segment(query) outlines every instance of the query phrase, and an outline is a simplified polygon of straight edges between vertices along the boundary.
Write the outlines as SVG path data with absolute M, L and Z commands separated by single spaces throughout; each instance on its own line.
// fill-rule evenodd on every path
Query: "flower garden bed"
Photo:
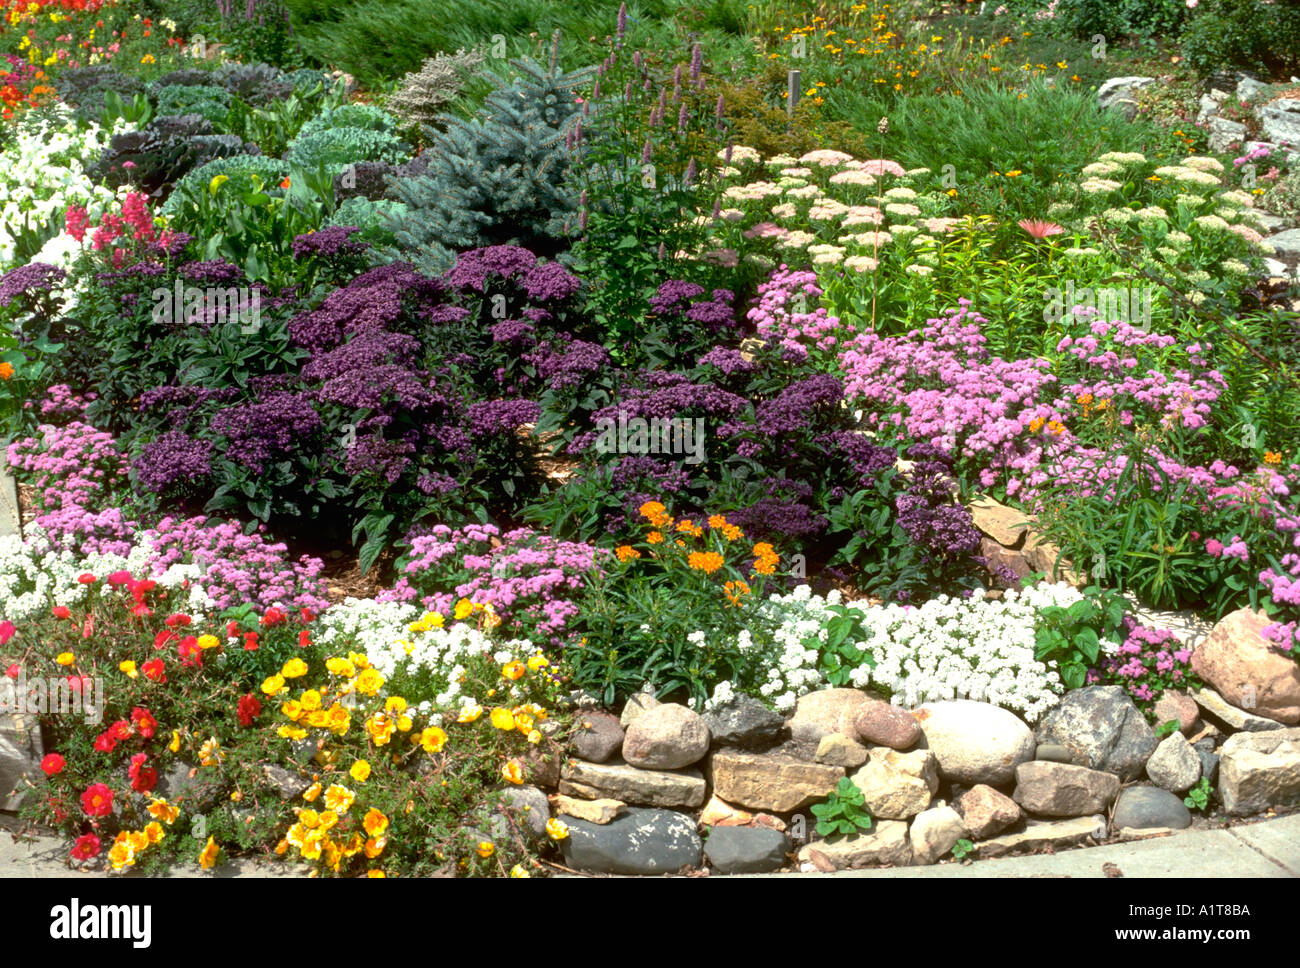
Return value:
M 777 4 L 740 14 L 744 34 L 619 13 L 607 38 L 517 37 L 511 60 L 481 38 L 378 83 L 391 68 L 327 43 L 319 25 L 259 32 L 230 11 L 213 23 L 159 22 L 126 3 L 13 6 L 0 37 L 28 94 L 5 98 L 0 380 L 7 463 L 23 492 L 24 529 L 0 540 L 0 809 L 66 837 L 69 863 L 124 874 L 252 856 L 315 876 L 534 876 L 565 869 L 616 874 L 908 866 L 1081 844 L 1300 806 L 1300 464 L 1291 433 L 1300 400 L 1296 338 L 1294 100 L 1267 86 L 1274 54 L 1260 53 L 1252 76 L 1099 77 L 1075 15 L 1013 3 L 978 13 L 959 4 L 830 5 L 814 18 Z M 1202 20 L 1231 13 L 1226 1 L 1176 17 L 1191 62 L 1203 57 Z M 1184 119 L 1179 84 L 1205 93 L 1199 127 Z M 797 105 L 787 104 L 786 69 L 800 69 Z

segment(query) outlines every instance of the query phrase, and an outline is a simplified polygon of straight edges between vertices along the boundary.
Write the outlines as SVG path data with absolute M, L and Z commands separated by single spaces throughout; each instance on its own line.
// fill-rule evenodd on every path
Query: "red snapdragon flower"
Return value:
M 261 619 L 261 626 L 268 627 L 284 624 L 287 620 L 287 615 L 280 609 L 273 607 L 266 610 Z
M 244 649 L 247 651 L 255 651 L 259 648 L 258 633 L 254 632 L 247 632 L 244 636 Z

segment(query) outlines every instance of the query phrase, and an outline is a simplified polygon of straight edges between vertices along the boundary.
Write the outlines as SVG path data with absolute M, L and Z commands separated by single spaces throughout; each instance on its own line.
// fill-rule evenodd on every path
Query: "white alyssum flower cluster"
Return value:
M 54 551 L 45 533 L 38 525 L 28 524 L 24 537 L 17 535 L 0 536 L 0 600 L 3 604 L 3 618 L 16 622 L 45 615 L 56 605 L 75 607 L 89 603 L 93 587 L 102 587 L 104 578 L 116 572 L 127 571 L 136 579 L 147 575 L 161 588 L 184 591 L 183 608 L 196 620 L 215 611 L 215 604 L 202 588 L 202 573 L 197 565 L 173 565 L 160 574 L 149 574 L 149 565 L 155 550 L 142 535 L 128 556 L 94 554 L 81 558 L 70 550 Z M 94 586 L 79 582 L 78 577 L 87 572 L 99 579 Z
M 877 687 L 891 695 L 893 703 L 911 708 L 924 702 L 962 698 L 993 703 L 1035 721 L 1058 702 L 1064 688 L 1055 669 L 1034 658 L 1035 633 L 1041 611 L 1048 606 L 1069 606 L 1083 597 L 1078 590 L 1064 583 L 1006 592 L 1000 602 L 974 595 L 967 600 L 940 596 L 920 606 L 847 606 L 858 614 L 863 635 L 850 638 L 845 645 L 870 653 L 876 666 L 864 662 L 850 672 L 850 682 L 855 688 Z M 819 665 L 835 607 L 844 604 L 837 590 L 818 597 L 805 584 L 786 595 L 773 595 L 758 608 L 754 625 L 727 644 L 744 658 L 747 669 L 737 681 L 717 684 L 704 708 L 716 708 L 740 691 L 755 692 L 784 714 L 792 711 L 800 697 L 827 684 Z

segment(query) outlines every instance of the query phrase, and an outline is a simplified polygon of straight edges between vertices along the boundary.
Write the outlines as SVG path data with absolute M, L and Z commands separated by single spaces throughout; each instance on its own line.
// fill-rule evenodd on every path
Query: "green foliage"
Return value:
M 1290 3 L 1266 3 L 1259 0 L 1206 0 L 1182 36 L 1183 52 L 1189 65 L 1203 76 L 1227 68 L 1235 67 L 1264 72 L 1282 78 L 1300 70 L 1300 7 Z
M 952 855 L 954 859 L 961 861 L 971 854 L 974 850 L 974 843 L 968 839 L 962 838 L 955 843 L 952 849 Z
M 802 642 L 805 648 L 820 651 L 819 667 L 832 686 L 841 687 L 849 685 L 852 671 L 865 664 L 874 670 L 876 662 L 871 652 L 854 644 L 865 640 L 870 636 L 862 624 L 863 614 L 861 610 L 841 605 L 831 605 L 827 608 L 835 615 L 826 625 L 827 638 L 823 643 L 819 635 L 811 635 Z
M 289 164 L 279 159 L 258 155 L 239 154 L 231 157 L 215 159 L 189 172 L 176 183 L 170 196 L 161 209 L 162 215 L 173 216 L 179 211 L 182 198 L 193 197 L 198 191 L 207 192 L 214 177 L 224 176 L 241 187 L 253 188 L 255 178 L 260 186 L 275 189 L 289 173 Z
M 360 103 L 345 103 L 334 107 L 328 107 L 316 114 L 302 125 L 298 136 L 303 137 L 336 128 L 347 128 L 360 129 L 387 134 L 394 134 L 396 130 L 396 122 L 393 116 L 386 111 L 373 105 Z
M 1178 720 L 1169 720 L 1155 727 L 1154 732 L 1157 739 L 1162 740 L 1170 736 L 1179 731 L 1180 726 Z
M 173 115 L 197 114 L 214 123 L 221 123 L 229 112 L 233 98 L 223 88 L 206 85 L 170 85 L 156 89 L 155 96 L 157 114 L 161 116 Z
M 1209 806 L 1214 790 L 1208 778 L 1203 776 L 1194 787 L 1189 790 L 1184 800 L 1184 804 L 1190 809 L 1204 812 Z
M 576 218 L 577 196 L 568 183 L 573 157 L 565 142 L 581 118 L 575 92 L 589 72 L 565 72 L 553 65 L 548 69 L 529 61 L 514 61 L 521 76 L 513 81 L 491 74 L 496 87 L 477 117 L 469 121 L 446 117 L 446 131 L 428 133 L 432 158 L 425 174 L 396 182 L 393 192 L 408 210 L 394 228 L 399 245 L 388 256 L 409 260 L 426 272 L 435 273 L 450 268 L 456 251 L 492 245 L 519 244 L 540 255 L 553 256 L 564 248 L 565 222 Z
M 325 167 L 333 177 L 351 163 L 362 161 L 383 161 L 395 164 L 406 160 L 410 154 L 410 147 L 390 132 L 343 126 L 301 132 L 289 145 L 285 158 L 292 165 L 309 168 Z
M 449 103 L 456 97 L 471 76 L 477 73 L 484 59 L 479 51 L 459 51 L 454 54 L 440 53 L 426 60 L 417 71 L 406 74 L 386 103 L 386 107 L 409 124 L 422 125 L 433 125 Z
M 849 777 L 842 777 L 834 790 L 823 803 L 812 805 L 811 811 L 818 819 L 816 826 L 817 833 L 824 838 L 854 835 L 871 830 L 875 822 L 865 804 L 865 796 Z
M 1085 684 L 1088 668 L 1097 664 L 1101 640 L 1122 641 L 1126 603 L 1121 595 L 1092 586 L 1085 590 L 1085 598 L 1067 608 L 1056 606 L 1044 608 L 1041 613 L 1042 622 L 1036 629 L 1035 659 L 1048 663 L 1055 662 L 1062 682 L 1070 689 L 1080 688 Z

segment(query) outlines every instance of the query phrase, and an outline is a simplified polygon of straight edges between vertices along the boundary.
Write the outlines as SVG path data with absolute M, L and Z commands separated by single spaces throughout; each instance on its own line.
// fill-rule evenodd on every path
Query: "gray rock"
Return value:
M 992 704 L 968 700 L 929 702 L 915 710 L 914 715 L 922 729 L 925 746 L 933 751 L 938 760 L 940 775 L 949 781 L 965 784 L 986 783 L 995 786 L 1010 783 L 1018 764 L 1032 759 L 1035 751 L 1034 733 L 1013 713 Z
M 692 817 L 674 811 L 633 807 L 608 824 L 599 825 L 576 819 L 567 822 L 569 835 L 561 841 L 566 865 L 576 869 L 594 872 L 621 874 L 665 874 L 700 866 L 703 848 Z
M 868 832 L 848 837 L 816 841 L 799 850 L 798 858 L 801 863 L 812 863 L 820 869 L 853 869 L 871 866 L 910 866 L 912 859 L 908 824 L 902 821 L 880 820 Z
M 1236 95 L 1239 101 L 1246 101 L 1262 91 L 1266 90 L 1268 86 L 1244 74 L 1239 75 L 1236 90 Z
M 1285 729 L 1282 723 L 1244 711 L 1230 704 L 1216 692 L 1208 688 L 1203 688 L 1192 695 L 1194 699 L 1205 714 L 1224 724 L 1231 730 L 1249 732 L 1264 732 Z
M 1300 228 L 1292 228 L 1267 237 L 1263 240 L 1273 247 L 1278 255 L 1285 256 L 1300 256 Z
M 931 750 L 918 750 L 902 753 L 883 746 L 872 749 L 869 763 L 850 777 L 863 794 L 866 807 L 874 817 L 895 820 L 906 820 L 927 809 L 939 787 L 939 777 L 936 757 Z
M 1059 704 L 1046 715 L 1037 731 L 1038 742 L 1060 744 L 1070 750 L 1076 762 L 1093 769 L 1114 773 L 1124 780 L 1137 779 L 1158 742 L 1153 731 L 1122 686 L 1092 686 L 1068 693 Z
M 1198 114 L 1195 122 L 1199 125 L 1204 124 L 1210 118 L 1217 115 L 1221 104 L 1212 97 L 1208 95 L 1202 94 L 1200 98 Z
M 988 785 L 977 785 L 956 798 L 953 805 L 960 813 L 973 838 L 982 839 L 990 837 L 1001 832 L 1019 821 L 1023 815 L 1021 808 L 1015 801 Z
M 1201 760 L 1182 733 L 1175 732 L 1161 742 L 1146 764 L 1147 775 L 1159 787 L 1172 793 L 1183 793 L 1196 784 L 1201 775 Z
M 618 718 L 607 712 L 596 710 L 587 710 L 579 713 L 577 717 L 577 727 L 572 740 L 573 752 L 580 758 L 589 762 L 602 763 L 617 755 L 621 750 L 624 739 L 624 731 L 619 722 Z
M 725 750 L 712 753 L 709 766 L 714 793 L 725 802 L 751 810 L 779 813 L 791 813 L 824 799 L 834 790 L 845 773 L 844 768 L 823 764 L 810 763 L 773 753 L 756 754 Z
M 1226 813 L 1239 816 L 1262 812 L 1271 807 L 1288 807 L 1300 805 L 1300 726 L 1262 733 L 1239 733 L 1230 737 L 1220 749 L 1220 782 L 1218 791 Z
M 1193 734 L 1199 719 L 1199 708 L 1191 697 L 1185 693 L 1174 690 L 1166 690 L 1154 704 L 1153 712 L 1156 725 L 1162 725 L 1166 722 L 1176 721 L 1182 734 L 1187 737 Z
M 1020 850 L 1040 850 L 1044 848 L 1057 848 L 1081 845 L 1090 839 L 1101 840 L 1105 838 L 1107 828 L 1104 815 L 1056 821 L 1025 820 L 1024 830 L 1008 833 L 976 844 L 976 851 L 979 858 L 983 859 L 1001 856 Z
M 1140 76 L 1114 77 L 1104 82 L 1097 91 L 1098 104 L 1103 108 L 1119 108 L 1130 121 L 1136 115 L 1137 102 L 1133 96 L 1136 91 L 1154 82 L 1155 78 Z
M 1287 219 L 1258 209 L 1253 209 L 1255 216 L 1263 227 L 1266 232 L 1274 232 L 1279 231 L 1287 227 L 1289 223 Z
M 40 784 L 46 778 L 40 767 L 40 762 L 44 755 L 39 725 L 34 716 L 21 717 L 4 712 L 0 717 L 0 810 L 18 810 L 30 790 L 26 783 Z
M 525 785 L 506 789 L 502 795 L 502 809 L 513 818 L 516 823 L 538 837 L 546 836 L 546 822 L 550 819 L 550 805 L 546 794 L 537 787 Z
M 737 696 L 704 715 L 705 723 L 709 730 L 712 744 L 716 747 L 732 747 L 742 749 L 762 749 L 778 742 L 784 725 L 784 717 L 764 706 L 760 701 L 748 696 Z
M 1130 786 L 1120 792 L 1112 819 L 1113 826 L 1117 829 L 1137 829 L 1160 828 L 1185 829 L 1191 825 L 1192 817 L 1181 797 L 1153 786 Z
M 1016 787 L 1012 795 L 1014 800 L 1029 813 L 1049 817 L 1078 817 L 1105 810 L 1115 798 L 1120 786 L 1118 778 L 1113 774 L 1071 765 L 1039 761 L 1020 764 L 1016 771 Z
M 1036 747 L 1035 758 L 1037 760 L 1072 764 L 1074 760 L 1070 750 L 1059 744 L 1041 744 Z
M 778 870 L 787 865 L 787 856 L 793 849 L 792 842 L 786 833 L 767 827 L 720 826 L 712 828 L 704 846 L 705 855 L 712 867 L 722 873 L 760 873 Z
M 1208 779 L 1211 785 L 1216 784 L 1220 759 L 1216 752 L 1215 740 L 1211 737 L 1207 737 L 1192 744 L 1200 759 L 1202 776 Z
M 1245 125 L 1228 119 L 1216 116 L 1209 119 L 1208 125 L 1210 150 L 1222 153 L 1228 151 L 1232 145 L 1242 142 L 1246 136 L 1247 132 Z
M 706 787 L 704 779 L 698 770 L 668 771 L 643 770 L 623 763 L 594 764 L 572 759 L 562 770 L 559 793 L 589 799 L 609 798 L 627 803 L 661 807 L 699 807 L 704 803 Z
M 1287 144 L 1293 146 L 1300 145 L 1300 99 L 1283 98 L 1257 109 L 1257 115 L 1260 121 L 1262 133 L 1269 141 Z
M 272 764 L 263 764 L 263 773 L 265 777 L 277 790 L 286 801 L 291 801 L 296 799 L 311 786 L 312 781 L 282 767 Z
M 173 803 L 183 800 L 201 799 L 203 795 L 202 771 L 194 764 L 178 759 L 160 773 L 158 783 L 156 788 L 159 796 Z
M 847 712 L 851 715 L 870 700 L 865 694 L 855 689 L 843 688 L 827 688 L 799 697 L 795 711 L 788 724 L 791 735 L 795 740 L 816 744 L 827 734 L 846 731 L 840 727 L 841 717 Z

